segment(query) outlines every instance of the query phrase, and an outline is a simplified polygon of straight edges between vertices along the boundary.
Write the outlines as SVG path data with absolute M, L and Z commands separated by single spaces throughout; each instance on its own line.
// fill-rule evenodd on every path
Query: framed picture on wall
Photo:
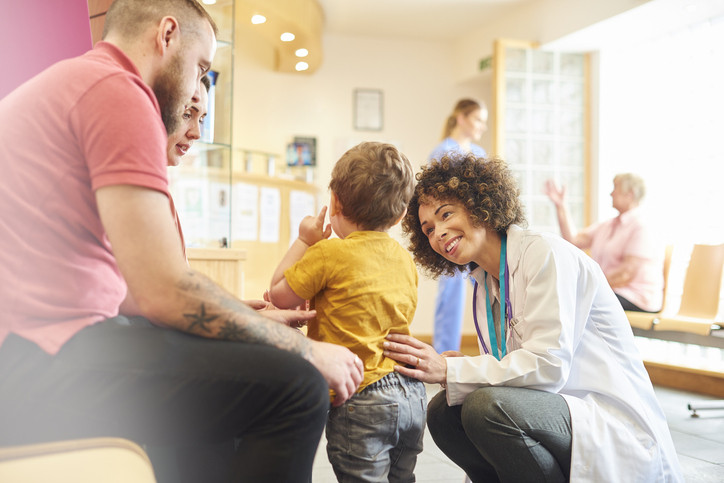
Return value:
M 383 127 L 383 95 L 382 90 L 376 89 L 354 89 L 354 129 L 358 130 L 381 131 Z
M 300 165 L 309 166 L 316 166 L 316 161 L 317 141 L 316 137 L 307 137 L 295 136 L 292 143 L 287 146 L 287 164 L 290 166 Z

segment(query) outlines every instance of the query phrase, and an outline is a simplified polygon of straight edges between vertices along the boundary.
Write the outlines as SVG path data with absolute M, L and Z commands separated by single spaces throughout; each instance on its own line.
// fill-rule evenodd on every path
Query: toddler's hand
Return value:
M 299 240 L 309 246 L 311 246 L 320 240 L 330 238 L 332 229 L 329 223 L 325 228 L 324 224 L 327 208 L 325 205 L 317 216 L 307 216 L 301 221 L 299 229 Z

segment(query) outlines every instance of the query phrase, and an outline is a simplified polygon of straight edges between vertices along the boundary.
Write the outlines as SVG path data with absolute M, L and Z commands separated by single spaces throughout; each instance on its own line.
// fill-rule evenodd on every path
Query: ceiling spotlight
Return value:
M 254 15 L 253 15 L 251 19 L 251 23 L 256 25 L 265 23 L 267 19 L 266 18 L 265 16 L 258 14 Z
M 308 50 L 304 48 L 299 48 L 301 49 L 296 50 L 295 55 L 298 57 L 305 57 L 309 54 Z
M 304 71 L 308 69 L 309 67 L 308 63 L 306 62 L 300 61 L 295 65 L 295 69 L 298 71 Z
M 295 35 L 294 34 L 289 32 L 286 32 L 280 35 L 282 36 L 280 37 L 282 41 L 287 42 L 293 41 L 295 39 Z
M 216 0 L 203 0 L 203 3 L 207 5 L 212 5 L 216 4 Z

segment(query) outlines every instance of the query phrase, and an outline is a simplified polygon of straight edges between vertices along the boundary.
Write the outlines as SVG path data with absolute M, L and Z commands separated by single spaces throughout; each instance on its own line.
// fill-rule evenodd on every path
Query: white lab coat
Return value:
M 507 354 L 500 362 L 491 355 L 447 359 L 447 396 L 449 405 L 461 405 L 465 397 L 479 387 L 494 386 L 524 387 L 562 394 L 570 410 L 572 425 L 571 481 L 612 482 L 672 482 L 683 481 L 679 464 L 664 414 L 657 400 L 625 315 L 598 265 L 587 255 L 556 235 L 536 233 L 513 226 L 508 231 L 507 254 L 510 276 L 510 296 L 513 314 L 512 329 L 506 331 Z M 482 268 L 472 272 L 481 286 L 477 292 L 477 316 L 486 345 L 491 348 L 488 332 Z M 499 297 L 498 283 L 489 276 L 488 281 L 491 296 Z

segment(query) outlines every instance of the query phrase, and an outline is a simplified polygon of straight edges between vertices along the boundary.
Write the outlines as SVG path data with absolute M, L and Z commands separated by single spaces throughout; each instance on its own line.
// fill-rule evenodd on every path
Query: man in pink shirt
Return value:
M 649 312 L 655 312 L 661 309 L 663 301 L 663 253 L 653 240 L 640 212 L 639 205 L 645 193 L 644 181 L 636 175 L 625 173 L 614 177 L 614 188 L 611 194 L 613 207 L 620 213 L 617 217 L 593 225 L 577 233 L 574 229 L 565 202 L 565 188 L 559 188 L 550 179 L 546 184 L 546 194 L 555 204 L 562 237 L 582 249 L 588 250 L 591 256 L 601 267 L 608 281 L 625 310 Z
M 121 436 L 149 445 L 172 445 L 189 449 L 193 457 L 183 458 L 181 477 L 190 481 L 230 481 L 277 481 L 309 480 L 315 451 L 326 419 L 329 386 L 339 395 L 338 405 L 352 395 L 362 378 L 362 362 L 343 347 L 311 341 L 288 325 L 315 315 L 297 310 L 257 312 L 187 265 L 170 203 L 167 176 L 167 132 L 173 132 L 188 100 L 198 93 L 200 79 L 209 69 L 216 49 L 215 24 L 196 0 L 115 0 L 107 13 L 103 41 L 85 55 L 55 64 L 0 100 L 0 295 L 0 445 L 97 436 Z M 215 462 L 198 456 L 207 443 L 217 443 L 231 454 L 214 453 Z M 130 296 L 142 317 L 119 317 L 119 307 Z M 238 443 L 233 455 L 231 441 Z

